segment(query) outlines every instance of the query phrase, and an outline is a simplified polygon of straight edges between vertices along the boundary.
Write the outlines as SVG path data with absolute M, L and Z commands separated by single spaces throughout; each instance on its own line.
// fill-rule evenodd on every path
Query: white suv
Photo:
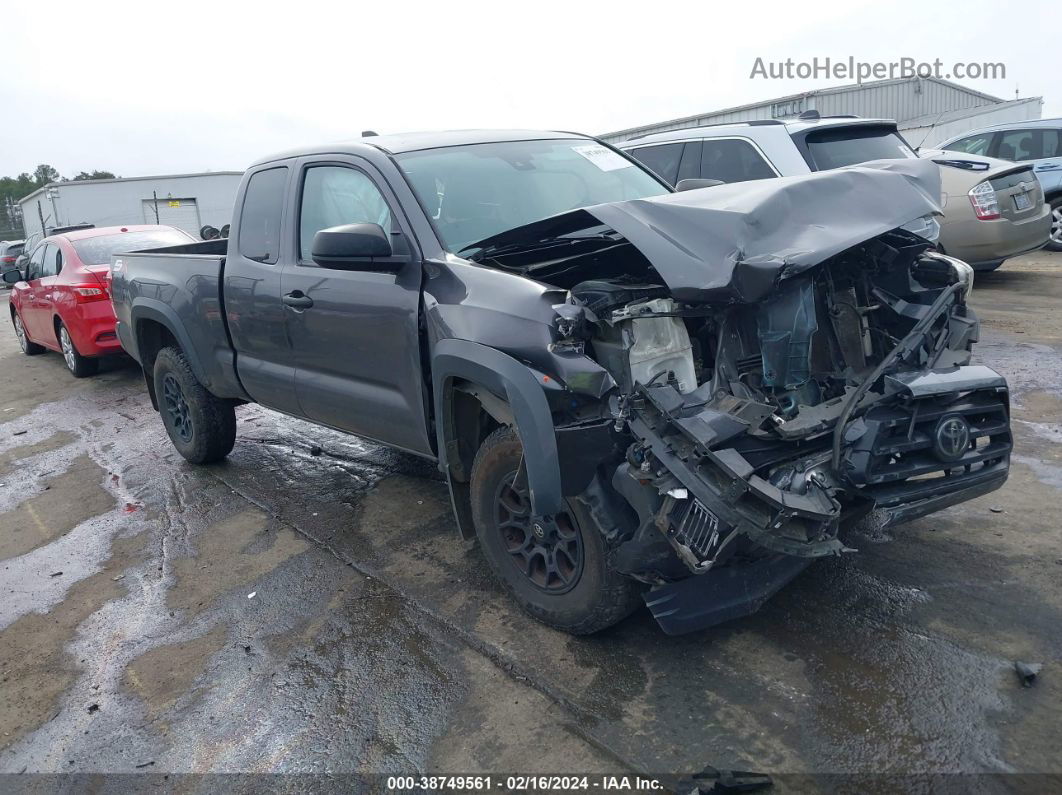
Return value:
M 881 159 L 914 158 L 915 154 L 898 132 L 895 121 L 852 117 L 820 117 L 811 111 L 792 121 L 760 120 L 682 129 L 648 135 L 623 142 L 617 145 L 674 187 L 686 179 L 714 180 L 729 183 L 783 176 L 793 176 Z

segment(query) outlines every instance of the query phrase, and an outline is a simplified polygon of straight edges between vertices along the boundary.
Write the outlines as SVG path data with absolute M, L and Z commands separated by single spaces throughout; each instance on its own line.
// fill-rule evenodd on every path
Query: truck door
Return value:
M 379 173 L 361 158 L 332 156 L 327 160 L 306 159 L 300 162 L 296 197 L 293 204 L 296 232 L 293 262 L 285 266 L 282 278 L 282 300 L 287 301 L 286 324 L 296 360 L 296 391 L 303 415 L 317 422 L 421 454 L 431 454 L 421 359 L 419 327 L 421 264 L 396 199 Z M 315 233 L 322 229 L 350 223 L 376 223 L 389 232 L 397 254 L 390 273 L 319 267 L 311 259 L 311 247 Z
M 230 239 L 225 265 L 223 294 L 227 321 L 236 357 L 237 373 L 247 393 L 258 403 L 294 415 L 300 414 L 295 392 L 293 355 L 285 327 L 284 309 L 281 300 L 282 250 L 285 200 L 291 169 L 288 165 L 268 164 L 248 175 L 234 235 Z

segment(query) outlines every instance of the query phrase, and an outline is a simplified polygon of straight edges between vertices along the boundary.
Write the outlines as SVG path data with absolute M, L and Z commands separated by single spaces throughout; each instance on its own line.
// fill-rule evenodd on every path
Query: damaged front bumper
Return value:
M 833 468 L 828 434 L 801 443 L 806 453 L 767 474 L 753 463 L 760 448 L 748 441 L 765 418 L 728 395 L 706 401 L 696 393 L 682 395 L 670 386 L 639 387 L 639 401 L 628 423 L 638 451 L 616 474 L 617 489 L 630 493 L 633 483 L 654 486 L 661 499 L 654 507 L 656 528 L 664 534 L 695 576 L 656 584 L 644 598 L 665 632 L 678 635 L 752 613 L 816 558 L 847 551 L 839 533 L 846 523 L 879 509 L 887 525 L 905 522 L 1000 488 L 1007 478 L 1012 445 L 1006 380 L 985 366 L 960 366 L 888 375 L 884 381 L 885 394 L 876 397 L 843 431 L 841 467 Z M 737 547 L 746 553 L 735 558 Z

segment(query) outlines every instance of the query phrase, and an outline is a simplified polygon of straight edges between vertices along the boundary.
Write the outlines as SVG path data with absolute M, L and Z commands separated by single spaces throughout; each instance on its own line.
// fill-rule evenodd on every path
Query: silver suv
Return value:
M 648 135 L 623 142 L 618 146 L 676 187 L 684 179 L 715 180 L 727 183 L 804 174 L 881 159 L 912 158 L 917 156 L 899 134 L 894 121 L 851 117 L 820 118 L 811 112 L 794 121 L 761 120 L 683 129 Z

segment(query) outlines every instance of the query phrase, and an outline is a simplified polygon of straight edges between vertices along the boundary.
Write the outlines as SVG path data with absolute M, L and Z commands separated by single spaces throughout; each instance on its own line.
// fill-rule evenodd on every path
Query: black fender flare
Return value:
M 453 380 L 462 379 L 480 385 L 506 401 L 512 411 L 515 428 L 523 446 L 533 515 L 550 518 L 563 510 L 564 503 L 554 424 L 550 407 L 539 379 L 530 368 L 508 355 L 488 346 L 464 340 L 446 339 L 436 343 L 432 357 L 433 388 L 440 469 L 446 474 L 452 497 L 454 497 L 454 482 L 451 476 L 451 452 L 453 439 L 448 438 L 448 412 Z M 469 537 L 467 528 L 461 527 L 462 535 Z
M 138 336 L 137 325 L 143 320 L 151 320 L 157 322 L 168 330 L 177 340 L 197 379 L 210 390 L 210 383 L 189 336 L 175 311 L 169 305 L 153 299 L 140 297 L 134 300 L 130 308 L 130 321 L 132 341 L 136 349 L 136 357 L 143 367 L 141 341 Z

